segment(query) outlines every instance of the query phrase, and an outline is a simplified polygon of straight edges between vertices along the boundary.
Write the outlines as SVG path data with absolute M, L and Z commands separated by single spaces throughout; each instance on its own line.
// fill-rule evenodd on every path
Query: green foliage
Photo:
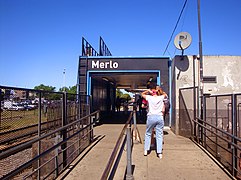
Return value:
M 72 101 L 76 100 L 76 95 L 74 94 L 77 94 L 77 86 L 71 86 L 73 87 L 69 87 L 68 92 L 69 93 L 70 93 L 67 98 L 69 99 L 67 100 L 72 100 Z
M 127 101 L 131 100 L 131 98 L 129 94 L 123 94 L 121 98 L 125 99 Z
M 38 85 L 40 86 L 35 86 L 34 88 L 35 90 L 39 90 L 51 92 L 55 92 L 55 90 L 56 88 L 52 86 L 47 86 L 43 84 Z M 52 93 L 42 93 L 42 97 L 46 99 L 55 99 L 58 97 L 54 97 L 56 96 Z M 39 93 L 35 94 L 38 95 L 38 94 Z
M 68 87 L 63 87 L 59 89 L 59 92 L 64 92 L 64 91 L 68 93 L 67 98 L 69 100 L 70 100 L 74 101 L 76 98 L 77 90 L 77 86 L 71 86 L 73 87 L 70 86 Z
M 54 92 L 56 88 L 57 87 L 47 86 L 43 84 L 38 85 L 40 86 L 35 86 L 34 89 L 37 90 L 41 90 Z
M 76 94 L 77 94 L 77 86 L 75 85 L 76 86 L 69 87 L 69 93 Z
M 119 90 L 121 89 L 116 89 L 116 97 L 120 96 L 119 97 L 121 98 L 123 94 L 124 93 Z
M 76 85 L 74 86 L 70 87 L 72 86 L 67 87 L 63 87 L 59 89 L 59 92 L 63 92 L 66 91 L 67 93 L 76 94 L 77 94 L 77 86 Z
M 126 93 L 124 94 L 120 89 L 116 89 L 116 97 L 118 97 L 119 96 L 122 100 L 127 101 L 131 100 L 131 99 L 130 95 Z

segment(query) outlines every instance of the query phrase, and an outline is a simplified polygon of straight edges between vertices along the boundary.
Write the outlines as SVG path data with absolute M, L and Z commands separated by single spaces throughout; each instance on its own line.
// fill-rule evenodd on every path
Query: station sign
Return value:
M 119 67 L 119 63 L 117 62 L 113 62 L 112 60 L 106 61 L 95 60 L 91 60 L 91 68 L 94 69 L 117 69 Z
M 150 70 L 163 69 L 167 69 L 168 65 L 169 58 L 88 58 L 88 70 L 134 70 L 138 70 L 143 69 Z

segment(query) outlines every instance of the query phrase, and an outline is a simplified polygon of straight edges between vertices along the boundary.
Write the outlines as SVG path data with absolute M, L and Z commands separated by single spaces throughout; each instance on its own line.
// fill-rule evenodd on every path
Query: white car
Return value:
M 12 106 L 7 109 L 10 110 L 23 110 L 26 109 L 22 106 L 16 104 L 12 104 Z

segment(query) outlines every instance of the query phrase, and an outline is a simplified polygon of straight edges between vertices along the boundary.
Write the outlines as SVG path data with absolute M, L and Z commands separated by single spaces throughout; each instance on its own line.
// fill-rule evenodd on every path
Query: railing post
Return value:
M 58 163 L 59 165 L 58 160 L 58 149 L 59 148 L 55 149 L 55 176 L 57 179 L 59 172 L 59 167 Z M 55 144 L 58 144 L 60 140 L 60 138 L 58 134 L 55 138 Z
M 94 127 L 94 123 L 93 125 L 95 117 L 96 116 L 90 116 L 90 143 L 93 142 L 94 132 L 93 134 Z
M 136 110 L 134 110 L 133 113 L 133 118 L 134 126 L 134 130 L 138 129 L 137 128 L 136 117 Z
M 67 96 L 66 92 L 63 92 L 62 99 L 62 126 L 65 126 L 67 123 L 66 112 L 67 114 Z M 67 151 L 66 153 L 67 149 L 66 151 L 67 144 L 65 142 L 62 146 L 61 144 L 61 148 L 63 153 L 63 167 L 66 167 L 67 163 L 66 160 L 67 162 Z M 63 130 L 62 131 L 62 140 L 65 141 L 67 137 L 67 130 L 65 129 Z
M 1 116 L 2 109 L 5 107 L 2 107 L 2 96 L 3 98 L 1 87 L 0 89 L 0 133 L 1 131 L 1 127 L 2 115 Z
M 142 143 L 141 137 L 139 131 L 137 127 L 136 118 L 136 110 L 133 111 L 133 116 L 134 130 L 133 131 L 134 135 L 133 139 L 134 137 L 135 143 L 141 142 L 139 143 L 143 144 Z M 138 140 L 139 138 L 139 142 Z
M 237 95 L 233 94 L 232 95 L 232 136 L 233 134 L 232 139 L 232 144 L 233 142 L 236 146 L 237 144 L 237 140 L 233 137 L 237 137 Z M 232 147 L 232 175 L 235 176 L 237 175 L 237 148 L 233 146 Z
M 134 130 L 135 136 L 135 140 L 137 140 L 137 130 L 136 117 L 136 110 L 134 110 L 133 112 L 133 116 Z
M 215 100 L 215 117 L 216 115 L 215 122 L 217 128 L 218 122 L 218 98 L 216 95 Z M 215 142 L 215 146 L 216 144 L 215 149 L 216 152 L 215 153 L 217 154 L 215 155 L 217 159 L 218 157 L 219 159 L 218 155 L 219 157 L 218 152 L 218 138 L 216 134 L 215 137 L 216 135 Z M 218 133 L 218 131 L 216 128 L 215 132 Z
M 195 67 L 196 69 L 195 64 L 195 60 L 197 57 L 198 56 L 193 56 L 193 108 L 194 114 L 193 112 L 194 120 L 196 120 L 196 115 L 197 117 L 196 112 L 196 83 L 195 79 L 196 81 L 195 72 Z M 194 129 L 192 136 L 194 136 L 195 139 L 197 136 L 196 129 L 197 125 L 195 121 L 194 123 L 194 126 L 193 131 Z
M 127 133 L 127 169 L 126 180 L 132 180 L 134 179 L 132 173 L 132 155 L 130 154 L 132 154 L 131 150 L 132 152 L 131 137 L 131 127 L 127 127 L 126 131 Z
M 202 145 L 206 148 L 207 148 L 206 143 L 206 113 L 207 107 L 206 109 L 207 96 L 204 96 L 203 112 L 203 118 L 205 129 L 204 127 L 204 132 L 203 136 L 204 140 L 203 139 L 204 145 Z
M 42 105 L 41 101 L 42 97 L 41 98 L 42 93 L 43 92 L 39 91 L 39 95 L 38 110 L 38 137 L 42 136 L 41 135 L 41 103 Z M 37 179 L 40 180 L 41 173 L 39 168 L 41 164 L 41 159 L 42 158 L 38 159 L 37 164 L 38 171 L 37 172 Z M 37 154 L 38 156 L 41 152 L 41 141 L 38 141 L 37 146 L 38 146 Z
M 78 106 L 77 113 L 77 118 L 78 120 L 81 119 L 81 95 L 79 94 L 77 95 L 78 99 L 78 104 L 77 108 Z M 80 146 L 81 148 L 81 133 L 82 132 L 78 133 L 78 153 L 79 155 L 81 151 Z M 81 129 L 81 123 L 80 122 L 76 125 L 78 126 L 78 130 Z

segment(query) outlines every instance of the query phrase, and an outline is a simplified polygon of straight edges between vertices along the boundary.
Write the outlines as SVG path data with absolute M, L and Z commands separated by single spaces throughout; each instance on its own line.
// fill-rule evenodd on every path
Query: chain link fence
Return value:
M 91 123 L 91 118 L 82 118 L 88 116 L 91 112 L 90 108 L 91 102 L 90 97 L 85 95 L 72 94 L 64 92 L 51 92 L 39 90 L 12 87 L 0 86 L 1 95 L 0 100 L 1 107 L 0 114 L 0 156 L 6 152 L 10 151 L 20 145 L 33 141 L 37 138 L 42 137 L 49 133 L 53 132 L 60 128 L 68 125 L 78 120 L 78 122 L 71 126 L 55 133 L 34 143 L 32 143 L 27 147 L 16 152 L 9 154 L 9 156 L 0 160 L 0 178 L 5 175 L 31 160 L 33 158 L 50 149 L 56 144 L 65 140 L 71 137 L 71 138 L 60 146 L 55 151 L 51 151 L 47 156 L 43 156 L 37 161 L 29 166 L 29 170 L 26 169 L 15 177 L 22 178 L 34 169 L 39 168 L 39 170 L 30 176 L 33 178 L 40 177 L 44 177 L 46 173 L 55 176 L 56 171 L 60 171 L 68 164 L 89 144 L 91 136 L 91 127 L 84 128 Z M 54 173 L 50 171 L 53 171 L 51 167 L 55 167 Z M 56 158 L 52 159 L 52 157 L 57 157 L 57 161 Z M 51 161 L 51 163 L 43 164 Z

